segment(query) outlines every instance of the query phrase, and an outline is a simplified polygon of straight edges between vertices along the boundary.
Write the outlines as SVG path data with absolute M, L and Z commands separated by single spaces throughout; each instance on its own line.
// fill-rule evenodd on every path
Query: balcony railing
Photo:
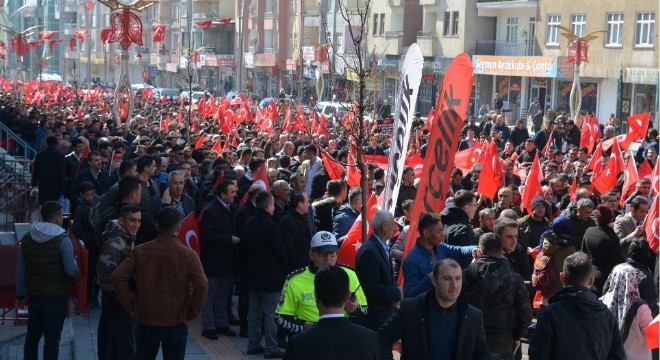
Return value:
M 423 56 L 435 56 L 435 49 L 436 37 L 434 32 L 428 31 L 420 31 L 417 35 L 417 43 L 421 50 Z
M 385 35 L 388 38 L 399 37 L 403 36 L 404 32 L 402 31 L 387 31 L 386 30 Z
M 486 55 L 509 56 L 532 56 L 536 55 L 536 50 L 535 41 L 531 40 L 514 42 L 510 42 L 499 40 L 478 40 L 476 44 L 476 55 Z

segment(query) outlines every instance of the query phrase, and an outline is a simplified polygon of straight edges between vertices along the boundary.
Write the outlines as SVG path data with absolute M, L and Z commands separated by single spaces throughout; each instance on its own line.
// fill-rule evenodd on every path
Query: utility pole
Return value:
M 91 88 L 91 68 L 92 64 L 91 59 L 91 51 L 92 53 L 91 44 L 91 30 L 92 20 L 94 5 L 89 6 L 85 3 L 86 20 L 87 36 L 85 40 L 87 41 L 87 45 L 86 49 L 87 57 L 86 79 L 88 83 L 88 87 Z M 94 4 L 92 2 L 88 0 L 90 4 Z
M 239 19 L 239 33 L 237 41 L 238 45 L 238 60 L 237 75 L 236 80 L 237 78 L 237 84 L 236 89 L 239 93 L 242 89 L 243 85 L 243 75 L 242 77 L 243 71 L 243 22 L 245 7 L 245 1 L 238 0 L 240 7 L 238 21 Z
M 303 88 L 304 66 L 303 54 L 304 34 L 304 26 L 305 28 L 304 21 L 304 0 L 300 0 L 300 30 L 299 53 L 299 97 L 300 103 L 302 103 L 303 95 Z
M 335 42 L 336 35 L 337 19 L 337 10 L 338 0 L 333 0 L 333 11 L 332 9 L 333 18 L 332 37 L 330 41 L 332 46 L 327 47 L 332 49 L 332 66 L 329 67 L 330 77 L 330 87 L 329 85 L 330 90 L 329 101 L 332 101 L 333 96 L 333 92 L 335 84 L 334 79 L 334 66 L 336 66 L 336 50 L 337 50 Z

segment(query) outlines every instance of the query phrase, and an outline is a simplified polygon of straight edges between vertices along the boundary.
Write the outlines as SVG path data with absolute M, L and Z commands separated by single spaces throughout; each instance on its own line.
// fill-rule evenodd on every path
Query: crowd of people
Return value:
M 162 342 L 164 358 L 184 358 L 188 322 L 201 316 L 202 336 L 211 340 L 238 336 L 249 338 L 247 354 L 263 354 L 264 358 L 312 359 L 389 359 L 398 340 L 403 359 L 521 359 L 523 338 L 530 341 L 529 359 L 564 359 L 570 356 L 587 359 L 649 359 L 652 353 L 644 347 L 643 330 L 658 313 L 658 260 L 650 246 L 643 226 L 657 190 L 652 179 L 641 177 L 631 192 L 623 193 L 624 173 L 617 174 L 617 184 L 604 194 L 592 188 L 592 148 L 580 146 L 580 125 L 563 114 L 546 114 L 543 128 L 531 135 L 523 118 L 510 128 L 498 110 L 486 113 L 479 125 L 474 117 L 467 117 L 458 149 L 467 150 L 479 143 L 494 142 L 506 164 L 497 194 L 492 200 L 477 192 L 482 164 L 476 162 L 466 173 L 457 167 L 452 171 L 447 204 L 441 213 L 423 213 L 418 220 L 419 239 L 407 239 L 419 179 L 414 168 L 404 168 L 394 214 L 380 209 L 369 219 L 371 234 L 357 250 L 355 264 L 338 264 L 338 251 L 360 214 L 364 194 L 379 196 L 386 182 L 384 169 L 369 163 L 366 188 L 348 186 L 344 179 L 331 179 L 327 162 L 348 163 L 351 131 L 339 118 L 329 117 L 323 131 L 300 130 L 282 131 L 287 109 L 281 106 L 270 132 L 245 121 L 226 133 L 212 116 L 204 116 L 195 106 L 166 99 L 137 98 L 136 111 L 118 126 L 110 113 L 110 101 L 102 96 L 81 102 L 78 96 L 45 106 L 26 104 L 5 91 L 0 97 L 0 120 L 37 149 L 32 182 L 37 189 L 41 218 L 22 241 L 18 272 L 18 299 L 30 308 L 25 359 L 35 359 L 40 336 L 46 337 L 44 352 L 54 359 L 66 310 L 66 283 L 77 274 L 71 238 L 79 239 L 89 251 L 88 305 L 101 307 L 98 335 L 99 359 L 154 359 Z M 656 168 L 659 139 L 657 130 L 650 127 L 637 152 L 626 152 L 623 158 L 639 167 Z M 541 195 L 533 198 L 527 210 L 521 196 L 525 182 L 517 170 L 530 168 L 538 156 L 543 174 Z M 196 218 L 201 246 L 199 257 L 176 238 L 182 221 L 192 213 Z M 408 156 L 425 156 L 429 129 L 417 113 Z M 364 146 L 365 154 L 389 155 L 391 139 L 375 131 Z M 615 137 L 615 128 L 602 127 L 603 142 Z M 607 167 L 610 149 L 596 166 Z M 62 196 L 70 200 L 70 210 L 62 208 Z M 230 102 L 237 111 L 245 98 Z M 406 255 L 406 242 L 416 242 Z M 396 281 L 400 273 L 404 280 L 401 288 Z

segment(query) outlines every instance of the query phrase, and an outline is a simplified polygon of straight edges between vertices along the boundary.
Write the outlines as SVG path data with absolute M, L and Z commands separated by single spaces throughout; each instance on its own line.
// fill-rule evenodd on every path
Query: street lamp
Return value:
M 113 114 L 118 127 L 120 126 L 123 116 L 127 120 L 133 111 L 134 103 L 134 98 L 129 77 L 129 48 L 132 43 L 142 46 L 142 22 L 139 16 L 132 11 L 140 12 L 150 6 L 154 5 L 157 1 L 145 0 L 98 0 L 104 5 L 111 9 L 113 13 L 110 18 L 111 28 L 112 33 L 108 42 L 110 43 L 119 42 L 122 48 L 121 57 L 121 65 L 119 70 L 117 83 L 113 100 Z M 123 89 L 128 93 L 127 99 L 120 99 L 119 95 Z M 122 114 L 118 113 L 122 108 Z M 124 103 L 128 101 L 128 106 Z
M 550 25 L 556 28 L 560 29 L 564 31 L 561 35 L 569 40 L 568 61 L 574 63 L 573 79 L 573 83 L 570 94 L 569 101 L 569 107 L 572 119 L 576 122 L 579 115 L 582 101 L 582 97 L 580 83 L 580 65 L 584 62 L 588 62 L 588 42 L 597 38 L 596 33 L 605 33 L 605 30 L 601 30 L 590 32 L 582 36 L 579 36 L 569 29 L 560 25 Z

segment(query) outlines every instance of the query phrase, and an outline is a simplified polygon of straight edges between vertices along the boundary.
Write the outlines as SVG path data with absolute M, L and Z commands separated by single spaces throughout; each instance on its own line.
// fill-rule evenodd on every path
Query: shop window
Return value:
M 641 12 L 636 14 L 635 44 L 635 47 L 652 47 L 654 39 L 655 12 Z
M 622 37 L 624 17 L 624 13 L 608 13 L 607 16 L 607 33 L 605 37 L 605 46 L 610 47 L 622 47 Z
M 558 46 L 559 44 L 558 40 L 559 32 L 559 28 L 553 27 L 556 25 L 561 25 L 561 15 L 557 14 L 550 14 L 547 18 L 546 42 L 546 45 L 551 46 Z
M 571 28 L 572 32 L 578 36 L 578 37 L 584 35 L 585 31 L 586 23 L 586 14 L 572 14 L 571 17 Z

